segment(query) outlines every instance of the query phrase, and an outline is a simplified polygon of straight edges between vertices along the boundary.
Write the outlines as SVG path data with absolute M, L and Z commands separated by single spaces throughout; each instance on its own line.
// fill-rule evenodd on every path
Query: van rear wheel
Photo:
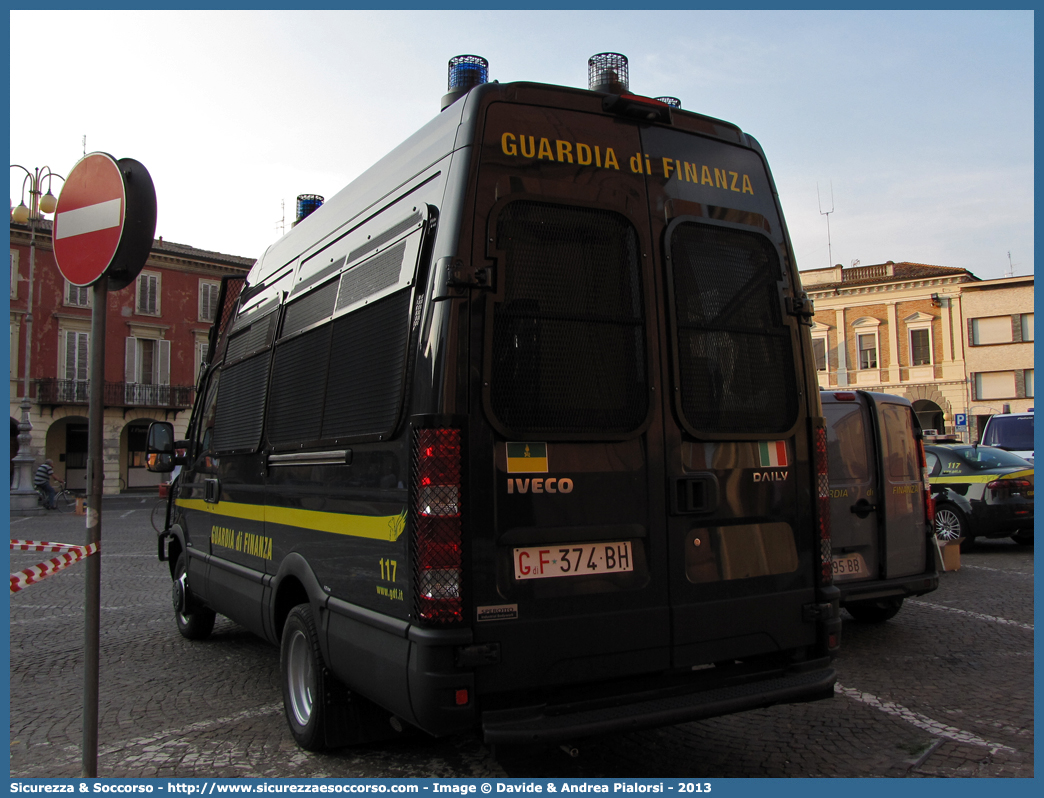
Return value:
M 864 623 L 880 623 L 888 620 L 895 616 L 901 608 L 903 603 L 903 598 L 891 598 L 847 603 L 845 607 L 855 620 Z
M 286 619 L 281 640 L 280 665 L 284 708 L 284 712 L 293 737 L 299 746 L 308 751 L 322 751 L 327 747 L 323 728 L 324 712 L 323 688 L 325 665 L 320 647 L 312 610 L 310 604 L 300 604 L 293 608 Z

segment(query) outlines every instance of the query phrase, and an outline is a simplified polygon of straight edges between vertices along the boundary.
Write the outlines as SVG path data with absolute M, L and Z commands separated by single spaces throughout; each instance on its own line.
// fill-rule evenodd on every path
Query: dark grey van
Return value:
M 899 396 L 865 391 L 824 391 L 820 394 L 828 432 L 834 582 L 841 592 L 841 604 L 857 621 L 880 622 L 895 616 L 906 598 L 932 592 L 938 585 L 931 499 L 920 427 L 910 401 Z
M 477 728 L 489 743 L 549 741 L 679 722 L 788 702 L 830 698 L 841 625 L 830 552 L 826 441 L 809 332 L 811 308 L 803 293 L 775 187 L 760 145 L 738 127 L 626 90 L 626 60 L 605 53 L 593 59 L 591 90 L 527 83 L 457 82 L 484 69 L 480 58 L 453 63 L 443 112 L 265 251 L 242 286 L 226 280 L 186 442 L 174 442 L 169 423 L 153 425 L 153 451 L 167 468 L 177 447 L 186 449 L 159 555 L 170 563 L 177 625 L 189 638 L 206 636 L 219 612 L 280 646 L 286 720 L 298 744 L 312 750 L 375 738 L 409 723 L 436 735 Z

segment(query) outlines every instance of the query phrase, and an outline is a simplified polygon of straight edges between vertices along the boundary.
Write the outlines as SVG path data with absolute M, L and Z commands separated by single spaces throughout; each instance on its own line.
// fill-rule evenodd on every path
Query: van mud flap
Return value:
M 545 706 L 487 712 L 482 715 L 483 741 L 488 744 L 547 743 L 623 731 L 627 732 L 688 722 L 785 703 L 807 702 L 833 697 L 836 672 L 833 668 L 823 668 L 774 678 L 681 694 L 657 694 L 647 692 L 632 696 L 622 696 L 610 707 L 605 700 L 555 706 Z

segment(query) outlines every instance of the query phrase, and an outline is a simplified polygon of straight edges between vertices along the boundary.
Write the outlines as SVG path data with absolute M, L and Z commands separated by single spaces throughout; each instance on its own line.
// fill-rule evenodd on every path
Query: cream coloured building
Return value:
M 980 284 L 979 279 L 968 270 L 906 262 L 882 264 L 801 271 L 802 284 L 814 304 L 812 335 L 821 389 L 862 389 L 896 394 L 911 399 L 923 428 L 953 433 L 956 413 L 968 413 L 970 398 L 967 367 L 966 325 L 962 305 L 965 289 Z
M 965 325 L 965 357 L 970 396 L 969 417 L 974 429 L 980 429 L 990 415 L 1005 412 L 1024 412 L 1034 407 L 1034 333 L 1033 329 L 1034 285 L 1033 275 L 975 282 L 962 286 L 961 298 Z

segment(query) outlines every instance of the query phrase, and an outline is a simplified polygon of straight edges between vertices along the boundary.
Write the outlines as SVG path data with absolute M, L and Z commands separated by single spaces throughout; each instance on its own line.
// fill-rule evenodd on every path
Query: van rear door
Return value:
M 827 420 L 828 451 L 834 582 L 839 583 L 880 578 L 881 569 L 878 561 L 881 515 L 878 511 L 880 496 L 877 433 L 875 422 L 871 418 L 871 407 L 864 393 L 853 392 L 825 392 L 821 395 L 824 415 Z
M 862 392 L 873 411 L 880 449 L 879 468 L 880 499 L 878 503 L 878 523 L 882 526 L 883 556 L 883 578 L 900 577 L 920 573 L 925 570 L 927 538 L 923 486 L 916 447 L 918 438 L 914 412 L 909 404 L 896 402 L 888 396 L 871 392 Z
M 668 502 L 666 509 L 673 666 L 690 668 L 760 655 L 785 654 L 816 643 L 817 629 L 804 608 L 814 603 L 820 542 L 813 514 L 809 406 L 798 316 L 791 315 L 794 274 L 772 184 L 763 158 L 750 146 L 740 146 L 742 133 L 722 123 L 714 138 L 691 131 L 655 126 L 642 128 L 642 165 L 648 192 L 661 309 L 659 340 L 664 342 L 662 409 Z
M 661 414 L 654 397 L 660 392 L 647 202 L 643 180 L 630 172 L 625 159 L 640 148 L 637 126 L 574 110 L 493 101 L 487 108 L 478 180 L 472 259 L 492 267 L 496 287 L 473 312 L 472 361 L 484 377 L 475 398 L 470 450 L 474 467 L 470 500 L 475 517 L 490 519 L 470 536 L 476 641 L 495 643 L 501 650 L 500 663 L 476 670 L 476 688 L 483 692 L 585 682 L 666 669 L 671 661 Z

